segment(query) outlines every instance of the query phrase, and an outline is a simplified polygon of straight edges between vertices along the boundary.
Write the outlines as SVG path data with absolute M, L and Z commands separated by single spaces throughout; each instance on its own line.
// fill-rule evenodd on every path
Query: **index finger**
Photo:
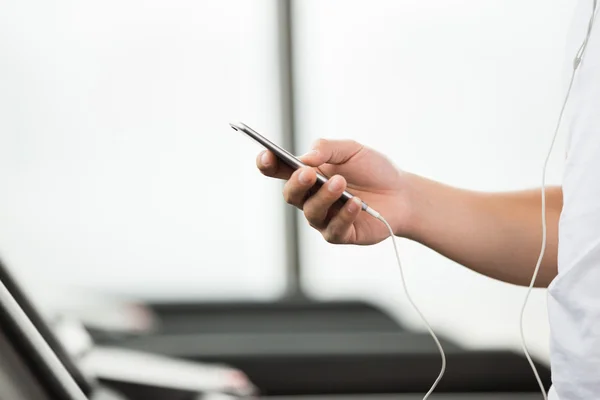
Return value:
M 258 155 L 256 161 L 256 165 L 257 167 L 263 175 L 275 178 L 282 179 L 289 179 L 293 172 L 294 172 L 292 168 L 280 161 L 275 154 L 268 150 L 265 150 Z

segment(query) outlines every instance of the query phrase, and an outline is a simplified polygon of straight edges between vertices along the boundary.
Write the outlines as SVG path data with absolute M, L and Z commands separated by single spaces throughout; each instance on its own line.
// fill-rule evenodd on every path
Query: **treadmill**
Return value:
M 92 386 L 82 375 L 78 374 L 76 368 L 65 359 L 60 359 L 66 355 L 59 350 L 60 356 L 55 352 L 15 298 L 9 288 L 12 282 L 6 285 L 3 279 L 0 280 L 0 398 L 6 399 L 31 400 L 86 400 L 91 398 Z M 125 400 L 118 395 L 110 395 L 105 393 L 101 398 L 115 400 Z
M 0 261 L 0 355 L 0 399 L 30 400 L 172 400 L 255 399 L 255 388 L 242 372 L 225 365 L 216 365 L 175 359 L 144 352 L 97 346 L 92 343 L 75 360 L 27 297 L 4 265 Z M 86 335 L 85 329 L 81 332 L 71 329 L 70 335 Z M 36 385 L 28 384 L 34 379 L 40 383 Z
M 409 331 L 384 312 L 373 305 L 355 301 L 337 302 L 317 302 L 300 296 L 269 303 L 149 303 L 148 306 L 158 319 L 158 329 L 145 334 L 123 336 L 93 332 L 97 342 L 185 359 L 225 363 L 243 370 L 264 396 L 360 396 L 426 392 L 439 372 L 441 360 L 437 349 L 429 334 Z M 439 337 L 447 355 L 448 367 L 436 393 L 459 394 L 477 393 L 478 399 L 495 399 L 497 395 L 512 394 L 514 399 L 526 399 L 528 395 L 539 395 L 539 388 L 527 361 L 521 354 L 502 350 L 468 350 L 445 338 Z M 546 366 L 536 363 L 546 389 L 550 386 L 550 371 Z
M 77 367 L 71 363 L 68 356 L 63 352 L 67 366 L 63 365 L 58 357 L 8 288 L 0 278 L 0 399 L 29 400 L 130 400 L 135 397 L 126 397 L 121 393 L 93 383 L 81 375 L 83 381 L 77 382 L 68 370 L 76 371 Z M 274 400 L 352 400 L 356 399 L 375 400 L 386 400 L 396 398 L 407 400 L 420 400 L 422 395 L 414 394 L 401 395 L 335 396 L 288 396 L 270 397 Z M 502 394 L 437 394 L 436 398 L 443 400 L 474 399 L 491 400 L 532 400 L 539 397 L 538 393 Z M 210 400 L 210 396 L 184 396 L 180 393 L 157 392 L 151 388 L 147 388 L 140 398 Z M 229 399 L 230 397 L 217 396 L 213 399 Z M 54 345 L 60 347 L 60 343 L 55 340 Z

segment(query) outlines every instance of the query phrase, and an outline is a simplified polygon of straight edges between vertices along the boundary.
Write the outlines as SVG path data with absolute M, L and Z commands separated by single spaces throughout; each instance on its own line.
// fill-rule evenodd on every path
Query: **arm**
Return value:
M 288 180 L 284 188 L 284 197 L 287 202 L 301 209 L 310 225 L 321 233 L 330 243 L 367 245 L 380 242 L 389 236 L 387 228 L 379 221 L 360 211 L 360 207 L 350 200 L 341 208 L 336 203 L 345 188 L 383 215 L 393 228 L 396 234 L 419 242 L 447 257 L 473 270 L 493 278 L 520 285 L 529 285 L 541 247 L 541 190 L 531 190 L 508 193 L 483 193 L 454 188 L 399 170 L 381 153 L 352 141 L 334 141 L 320 140 L 313 146 L 313 150 L 300 158 L 310 167 L 294 171 L 279 163 L 271 152 L 263 152 L 257 159 L 257 166 L 264 175 Z M 557 246 L 558 222 L 562 207 L 562 188 L 547 188 L 547 245 L 544 259 L 536 282 L 537 286 L 547 287 L 557 273 Z M 316 180 L 316 168 L 331 179 L 315 193 L 311 190 Z
M 530 190 L 507 193 L 480 193 L 453 188 L 418 176 L 406 174 L 405 180 L 407 201 L 410 211 L 405 228 L 399 230 L 398 234 L 420 242 L 447 257 L 475 271 L 490 277 L 518 285 L 529 285 L 540 252 L 542 239 L 541 214 L 541 190 Z M 558 221 L 562 208 L 562 189 L 558 187 L 548 187 L 546 193 L 547 247 L 536 283 L 537 287 L 547 287 L 557 274 Z

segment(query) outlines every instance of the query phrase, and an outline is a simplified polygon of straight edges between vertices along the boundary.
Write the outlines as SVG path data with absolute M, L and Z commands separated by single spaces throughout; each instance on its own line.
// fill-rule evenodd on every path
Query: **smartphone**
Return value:
M 248 126 L 240 122 L 241 123 L 230 123 L 230 126 L 235 130 L 244 133 L 273 153 L 284 163 L 295 170 L 306 166 L 303 162 L 286 150 L 271 141 Z M 344 203 L 354 197 L 351 193 L 344 191 L 341 196 L 339 202 Z M 329 179 L 317 172 L 317 180 L 316 185 L 321 186 Z M 366 211 L 368 207 L 363 201 L 362 205 L 362 209 Z

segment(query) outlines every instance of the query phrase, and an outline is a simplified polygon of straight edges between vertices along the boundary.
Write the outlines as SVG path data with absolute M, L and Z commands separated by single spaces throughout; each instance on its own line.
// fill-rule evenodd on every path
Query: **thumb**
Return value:
M 311 150 L 299 158 L 303 162 L 309 166 L 317 167 L 325 163 L 334 164 L 344 164 L 361 151 L 365 147 L 358 142 L 351 140 L 334 140 L 318 139 L 313 145 Z

